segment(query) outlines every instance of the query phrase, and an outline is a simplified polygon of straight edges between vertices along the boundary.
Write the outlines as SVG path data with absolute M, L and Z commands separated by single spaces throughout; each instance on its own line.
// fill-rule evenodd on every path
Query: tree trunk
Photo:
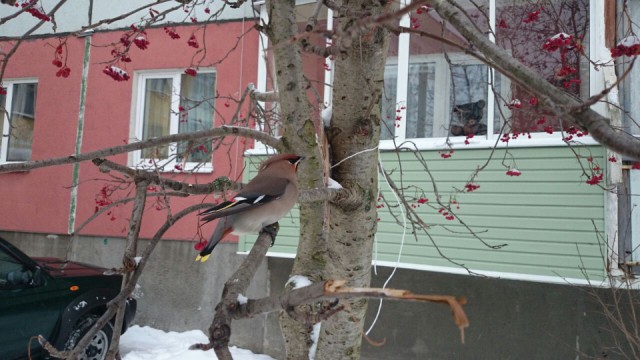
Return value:
M 377 223 L 376 205 L 378 192 L 377 151 L 373 150 L 358 155 L 335 168 L 332 177 L 359 197 L 360 205 L 348 207 L 331 206 L 327 231 L 323 226 L 326 217 L 326 202 L 300 204 L 300 238 L 292 275 L 305 275 L 315 282 L 330 278 L 349 280 L 349 286 L 365 287 L 369 285 L 373 241 Z M 388 32 L 379 28 L 361 33 L 357 15 L 362 13 L 379 14 L 384 10 L 380 2 L 361 0 L 344 3 L 338 31 L 344 39 L 344 52 L 337 56 L 334 85 L 332 126 L 329 131 L 332 159 L 335 163 L 363 150 L 376 148 L 380 138 L 381 97 L 384 79 L 384 68 L 388 44 Z M 280 104 L 280 121 L 285 130 L 283 142 L 286 149 L 309 156 L 298 173 L 299 186 L 304 189 L 324 186 L 322 161 L 316 136 L 320 129 L 311 119 L 311 111 L 302 70 L 301 50 L 299 44 L 292 42 L 298 31 L 295 19 L 295 5 L 293 0 L 268 1 L 269 24 L 266 28 L 274 54 Z M 365 300 L 346 300 L 346 309 L 323 323 L 316 358 L 332 360 L 359 358 L 362 335 L 363 319 L 367 304 Z M 281 323 L 288 359 L 307 358 L 310 342 L 310 325 L 297 322 L 286 315 L 281 315 Z M 360 34 L 351 39 L 352 33 Z
M 333 169 L 332 178 L 361 197 L 361 205 L 355 208 L 342 208 L 332 204 L 330 211 L 327 266 L 325 272 L 325 278 L 348 280 L 348 286 L 361 287 L 369 286 L 371 277 L 372 247 L 377 225 L 378 168 L 378 152 L 375 148 L 380 141 L 381 104 L 385 65 L 389 36 L 383 28 L 375 28 L 354 38 L 343 54 L 338 56 L 336 60 L 333 94 L 333 117 L 329 131 L 332 162 L 336 163 L 361 151 L 371 149 L 345 161 Z M 322 360 L 359 359 L 364 316 L 368 302 L 363 299 L 345 300 L 346 309 L 323 322 L 316 358 Z M 382 2 L 361 0 L 345 2 L 346 14 L 337 14 L 341 20 L 337 31 L 343 35 L 355 30 L 357 19 L 350 17 L 349 12 L 353 14 L 364 11 L 377 15 L 383 11 Z
M 324 177 L 321 154 L 316 139 L 317 128 L 311 118 L 312 108 L 307 97 L 302 64 L 300 45 L 290 42 L 298 32 L 295 16 L 295 1 L 291 0 L 268 1 L 269 24 L 266 29 L 274 55 L 280 107 L 280 123 L 284 128 L 285 135 L 283 141 L 286 150 L 306 156 L 298 171 L 298 182 L 301 190 L 324 187 Z M 304 275 L 316 282 L 320 280 L 324 268 L 326 247 L 323 222 L 327 201 L 300 203 L 300 238 L 292 275 Z M 309 348 L 311 327 L 296 321 L 283 313 L 279 319 L 285 341 L 285 347 L 288 359 L 306 358 Z

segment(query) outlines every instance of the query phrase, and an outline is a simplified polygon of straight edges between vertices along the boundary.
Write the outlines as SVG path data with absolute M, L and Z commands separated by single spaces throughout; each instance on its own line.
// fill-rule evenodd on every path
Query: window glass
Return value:
M 412 34 L 409 39 L 409 52 L 406 109 L 406 138 L 440 138 L 450 136 L 463 136 L 470 132 L 477 134 L 486 134 L 487 124 L 486 120 L 488 83 L 487 77 L 488 73 L 487 67 L 464 53 L 462 49 L 469 46 L 465 39 L 452 27 L 443 22 L 435 12 L 422 9 L 412 17 L 411 26 L 432 34 L 444 37 L 451 43 L 458 44 L 462 47 L 453 46 L 431 38 Z M 470 2 L 464 1 L 460 3 L 478 29 L 485 32 L 489 29 L 488 0 Z M 474 117 L 471 127 L 467 124 L 470 117 Z M 480 129 L 480 120 L 484 127 Z
M 137 114 L 136 135 L 143 140 L 175 134 L 199 131 L 212 128 L 214 124 L 215 80 L 217 75 L 213 72 L 201 72 L 194 76 L 179 73 L 171 74 L 140 74 L 140 91 L 143 103 Z M 134 162 L 143 167 L 158 166 L 166 170 L 191 170 L 201 167 L 203 163 L 211 163 L 212 140 L 199 140 L 197 141 L 185 141 L 143 150 L 136 155 Z M 156 163 L 150 159 L 163 160 Z
M 589 96 L 588 28 L 589 0 L 569 0 L 565 1 L 549 0 L 536 3 L 519 0 L 500 0 L 496 10 L 496 43 L 509 52 L 516 59 L 530 67 L 549 82 L 578 97 L 585 99 Z M 505 132 L 519 133 L 538 132 L 549 132 L 565 130 L 573 125 L 562 123 L 560 119 L 553 117 L 548 109 L 544 109 L 540 103 L 523 87 L 513 84 L 507 89 L 508 96 L 500 105 L 509 109 L 510 115 Z M 494 127 L 494 131 L 500 130 Z
M 384 81 L 384 87 L 382 97 L 382 118 L 383 122 L 381 132 L 381 140 L 388 140 L 393 139 L 395 128 L 396 109 L 397 109 L 396 101 L 397 73 L 397 64 L 388 64 L 385 66 Z
M 450 91 L 450 116 L 449 130 L 451 136 L 486 135 L 487 131 L 487 109 L 486 102 L 488 91 L 487 77 L 488 71 L 487 65 L 450 65 L 451 84 Z
M 382 98 L 382 119 L 381 140 L 388 140 L 393 139 L 395 131 L 397 103 L 397 85 L 398 69 L 397 65 L 398 57 L 398 35 L 391 35 L 387 58 L 385 66 L 384 79 L 384 84 Z
M 407 124 L 406 137 L 411 138 L 432 137 L 434 132 L 435 72 L 436 67 L 434 62 L 416 62 L 409 64 L 409 73 L 407 85 L 407 105 L 406 120 Z
M 280 125 L 279 110 L 279 103 L 276 101 L 257 102 L 262 107 L 263 115 L 257 119 L 257 128 L 264 132 L 274 136 L 282 136 L 283 132 L 283 126 Z M 277 82 L 274 76 L 277 72 L 274 59 L 273 48 L 268 41 L 264 45 L 266 48 L 261 56 L 264 57 L 266 64 L 266 81 L 264 91 L 267 92 L 277 91 Z
M 403 52 L 399 56 L 397 37 L 391 42 L 385 72 L 382 139 L 391 139 L 394 133 L 402 138 L 438 138 L 477 135 L 485 136 L 505 132 L 510 139 L 532 132 L 552 133 L 562 130 L 571 134 L 578 130 L 571 124 L 563 123 L 557 118 L 523 87 L 516 84 L 465 52 L 470 46 L 461 34 L 441 19 L 436 12 L 421 8 L 411 14 L 411 27 L 445 38 L 446 42 L 415 34 L 409 36 L 409 57 L 407 63 Z M 495 42 L 518 60 L 535 70 L 544 79 L 577 97 L 587 99 L 589 95 L 588 22 L 589 0 L 544 0 L 535 2 L 523 0 L 494 0 L 496 19 L 492 32 L 489 25 L 489 0 L 465 1 L 458 3 L 481 33 L 495 34 Z M 406 109 L 405 119 L 398 117 L 398 109 Z M 405 70 L 409 71 L 406 79 L 397 78 Z M 396 82 L 401 90 L 395 91 Z
M 145 83 L 143 119 L 143 129 L 142 140 L 145 140 L 156 137 L 166 136 L 170 134 L 171 109 L 172 87 L 172 78 L 166 78 L 164 79 L 147 79 Z M 166 159 L 169 154 L 169 146 L 162 146 L 160 147 L 143 149 L 142 152 L 144 158 Z
M 8 140 L 7 161 L 27 161 L 31 159 L 31 155 L 35 120 L 35 105 L 37 84 L 33 83 L 27 83 L 25 84 L 14 84 L 12 88 L 13 92 L 9 120 L 10 125 L 8 131 L 9 135 Z
M 6 95 L 2 94 L 0 94 L 0 149 L 4 140 L 4 121 L 6 114 L 6 104 L 5 106 L 6 100 Z
M 20 286 L 28 285 L 31 279 L 31 272 L 11 256 L 3 251 L 0 251 L 0 289 L 13 289 Z
M 622 80 L 622 87 L 618 93 L 621 98 L 622 106 L 626 111 L 622 111 L 623 129 L 624 131 L 634 135 L 640 135 L 640 103 L 638 100 L 640 97 L 640 67 L 632 65 L 636 62 L 630 61 L 630 57 L 620 57 L 616 59 L 616 74 L 622 74 L 626 71 L 630 71 L 626 77 Z M 630 1 L 625 3 L 625 10 L 626 16 L 620 16 L 616 18 L 617 38 L 621 41 L 629 36 L 634 35 L 629 33 L 629 29 L 637 29 L 637 19 L 640 19 L 640 1 Z M 631 65 L 634 68 L 630 69 Z
M 213 128 L 213 122 L 215 75 L 214 73 L 201 73 L 194 77 L 183 74 L 181 78 L 181 99 L 180 104 L 179 133 L 193 132 Z M 210 160 L 212 144 L 210 140 L 204 143 L 198 144 L 192 144 L 185 142 L 178 144 L 178 161 L 182 161 L 184 154 L 189 153 L 187 162 L 205 162 Z

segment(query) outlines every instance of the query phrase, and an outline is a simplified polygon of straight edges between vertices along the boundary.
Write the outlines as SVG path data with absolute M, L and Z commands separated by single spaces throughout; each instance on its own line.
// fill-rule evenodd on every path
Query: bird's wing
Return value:
M 290 181 L 285 178 L 272 180 L 268 183 L 252 182 L 244 189 L 239 192 L 233 199 L 223 202 L 198 214 L 205 217 L 200 220 L 206 223 L 219 218 L 224 217 L 258 207 L 278 198 L 283 195 L 286 187 Z

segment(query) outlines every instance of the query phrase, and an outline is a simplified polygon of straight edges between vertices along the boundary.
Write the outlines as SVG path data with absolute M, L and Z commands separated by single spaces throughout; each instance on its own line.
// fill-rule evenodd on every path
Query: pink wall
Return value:
M 25 43 L 8 68 L 6 78 L 37 77 L 39 84 L 37 98 L 33 158 L 38 159 L 64 155 L 73 153 L 78 116 L 84 39 L 70 37 L 68 41 L 71 76 L 65 79 L 55 77 L 56 68 L 51 64 L 49 58 L 53 59 L 53 49 L 43 45 L 47 42 L 56 43 L 55 39 L 30 41 Z M 66 187 L 72 182 L 72 166 L 68 165 L 17 174 L 0 174 L 0 188 L 3 205 L 0 209 L 0 229 L 32 232 L 67 233 L 70 193 Z M 95 46 L 91 48 L 91 62 L 89 70 L 82 152 L 123 144 L 130 137 L 133 80 L 117 82 L 101 72 L 105 65 L 101 63 L 111 59 L 111 48 Z M 134 71 L 154 69 L 183 69 L 190 66 L 195 49 L 187 45 L 187 39 L 197 26 L 184 26 L 177 29 L 182 39 L 172 40 L 161 28 L 147 30 L 150 47 L 144 51 L 132 46 L 130 54 L 133 62 L 127 64 L 126 71 L 133 77 Z M 258 42 L 257 33 L 251 32 L 243 38 L 244 43 L 229 54 L 225 60 L 214 66 L 217 72 L 216 89 L 220 96 L 238 96 L 249 82 L 256 83 Z M 201 65 L 215 63 L 228 53 L 251 24 L 239 22 L 227 22 L 207 27 L 205 45 L 200 37 L 200 48 L 206 48 L 206 59 Z M 95 212 L 95 199 L 101 188 L 109 182 L 109 176 L 99 172 L 92 163 L 81 164 L 76 226 L 81 224 Z M 194 183 L 206 183 L 220 176 L 234 175 L 234 165 L 241 171 L 243 147 L 221 147 L 213 155 L 214 173 L 188 176 L 176 174 L 175 178 Z M 113 216 L 103 215 L 81 231 L 83 235 L 116 236 L 121 237 L 126 235 L 131 206 L 123 206 L 113 211 Z M 164 237 L 171 239 L 193 239 L 198 237 L 197 217 L 193 215 L 176 224 Z M 166 218 L 166 210 L 155 210 L 152 199 L 148 199 L 149 208 L 143 220 L 142 237 L 151 237 Z M 171 198 L 172 212 L 202 201 L 212 201 L 211 197 Z M 225 107 L 223 99 L 216 101 L 216 126 L 233 116 L 233 106 Z M 117 41 L 123 32 L 94 33 L 91 44 L 99 45 Z M 127 154 L 121 154 L 110 159 L 123 164 L 127 164 Z M 128 189 L 115 193 L 113 200 L 129 196 Z M 210 224 L 201 229 L 207 238 L 214 226 Z
M 67 155 L 73 153 L 78 116 L 83 49 L 83 40 L 70 38 L 67 45 L 70 56 L 67 63 L 71 70 L 69 78 L 61 78 L 54 76 L 58 69 L 50 63 L 54 57 L 54 49 L 46 43 L 57 45 L 57 39 L 25 41 L 10 60 L 4 75 L 4 79 L 37 78 L 38 86 L 36 99 L 34 137 L 32 155 L 34 160 Z M 66 188 L 71 185 L 72 166 L 68 165 L 21 173 L 0 174 L 0 228 L 4 230 L 12 230 L 40 232 L 66 233 L 69 210 L 70 194 Z

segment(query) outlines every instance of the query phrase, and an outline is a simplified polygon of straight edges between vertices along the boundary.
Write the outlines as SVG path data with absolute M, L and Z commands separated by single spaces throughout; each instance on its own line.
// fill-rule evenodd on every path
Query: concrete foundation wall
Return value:
M 469 301 L 464 307 L 472 325 L 466 330 L 466 343 L 461 345 L 459 332 L 453 322 L 450 311 L 445 305 L 384 301 L 377 324 L 368 336 L 373 341 L 385 343 L 380 346 L 373 346 L 363 340 L 362 360 L 415 359 L 443 360 L 468 359 L 619 359 L 610 330 L 610 323 L 604 316 L 594 294 L 611 305 L 611 290 L 467 276 L 398 269 L 388 287 L 406 289 L 417 293 L 465 296 Z M 236 254 L 236 244 L 220 244 L 206 263 L 195 263 L 194 258 L 196 254 L 191 242 L 163 240 L 156 248 L 140 282 L 141 287 L 137 292 L 139 304 L 135 323 L 173 331 L 199 329 L 206 332 L 213 317 L 213 310 L 219 299 L 224 282 L 238 266 L 244 256 Z M 32 234 L 0 232 L 0 235 L 30 255 L 65 257 L 68 250 L 72 255 L 68 259 L 97 264 L 108 268 L 120 266 L 125 242 L 121 238 L 83 237 L 70 245 L 68 237 L 47 238 L 46 234 Z M 278 314 L 274 313 L 249 320 L 233 321 L 232 344 L 270 355 L 277 359 L 284 359 L 283 342 L 277 320 Z M 269 257 L 261 266 L 249 292 L 248 297 L 264 296 L 269 292 L 279 294 L 289 276 L 293 260 Z M 378 275 L 373 278 L 373 286 L 382 286 L 392 269 L 378 266 Z M 378 300 L 370 301 L 365 330 L 370 326 L 378 307 Z M 141 241 L 140 248 L 146 247 L 146 241 Z
M 602 307 L 596 302 L 595 293 L 608 304 L 612 304 L 610 289 L 592 289 L 584 287 L 495 279 L 402 269 L 398 269 L 387 287 L 410 290 L 416 293 L 465 296 L 469 302 L 464 307 L 470 321 L 470 326 L 465 332 L 465 344 L 461 344 L 460 333 L 454 324 L 450 309 L 446 305 L 408 302 L 384 301 L 379 318 L 369 337 L 372 341 L 385 343 L 380 346 L 373 346 L 363 339 L 362 360 L 388 360 L 393 359 L 414 360 L 495 360 L 524 359 L 528 360 L 571 359 L 624 359 L 617 352 L 609 328 L 609 323 L 602 314 Z M 293 261 L 289 259 L 269 258 L 272 292 L 279 292 L 289 275 Z M 273 354 L 279 359 L 283 359 L 281 336 L 277 326 L 270 324 L 266 342 L 274 348 Z M 393 269 L 379 266 L 371 286 L 381 287 Z M 371 300 L 369 304 L 364 331 L 369 328 L 377 312 L 379 300 Z

